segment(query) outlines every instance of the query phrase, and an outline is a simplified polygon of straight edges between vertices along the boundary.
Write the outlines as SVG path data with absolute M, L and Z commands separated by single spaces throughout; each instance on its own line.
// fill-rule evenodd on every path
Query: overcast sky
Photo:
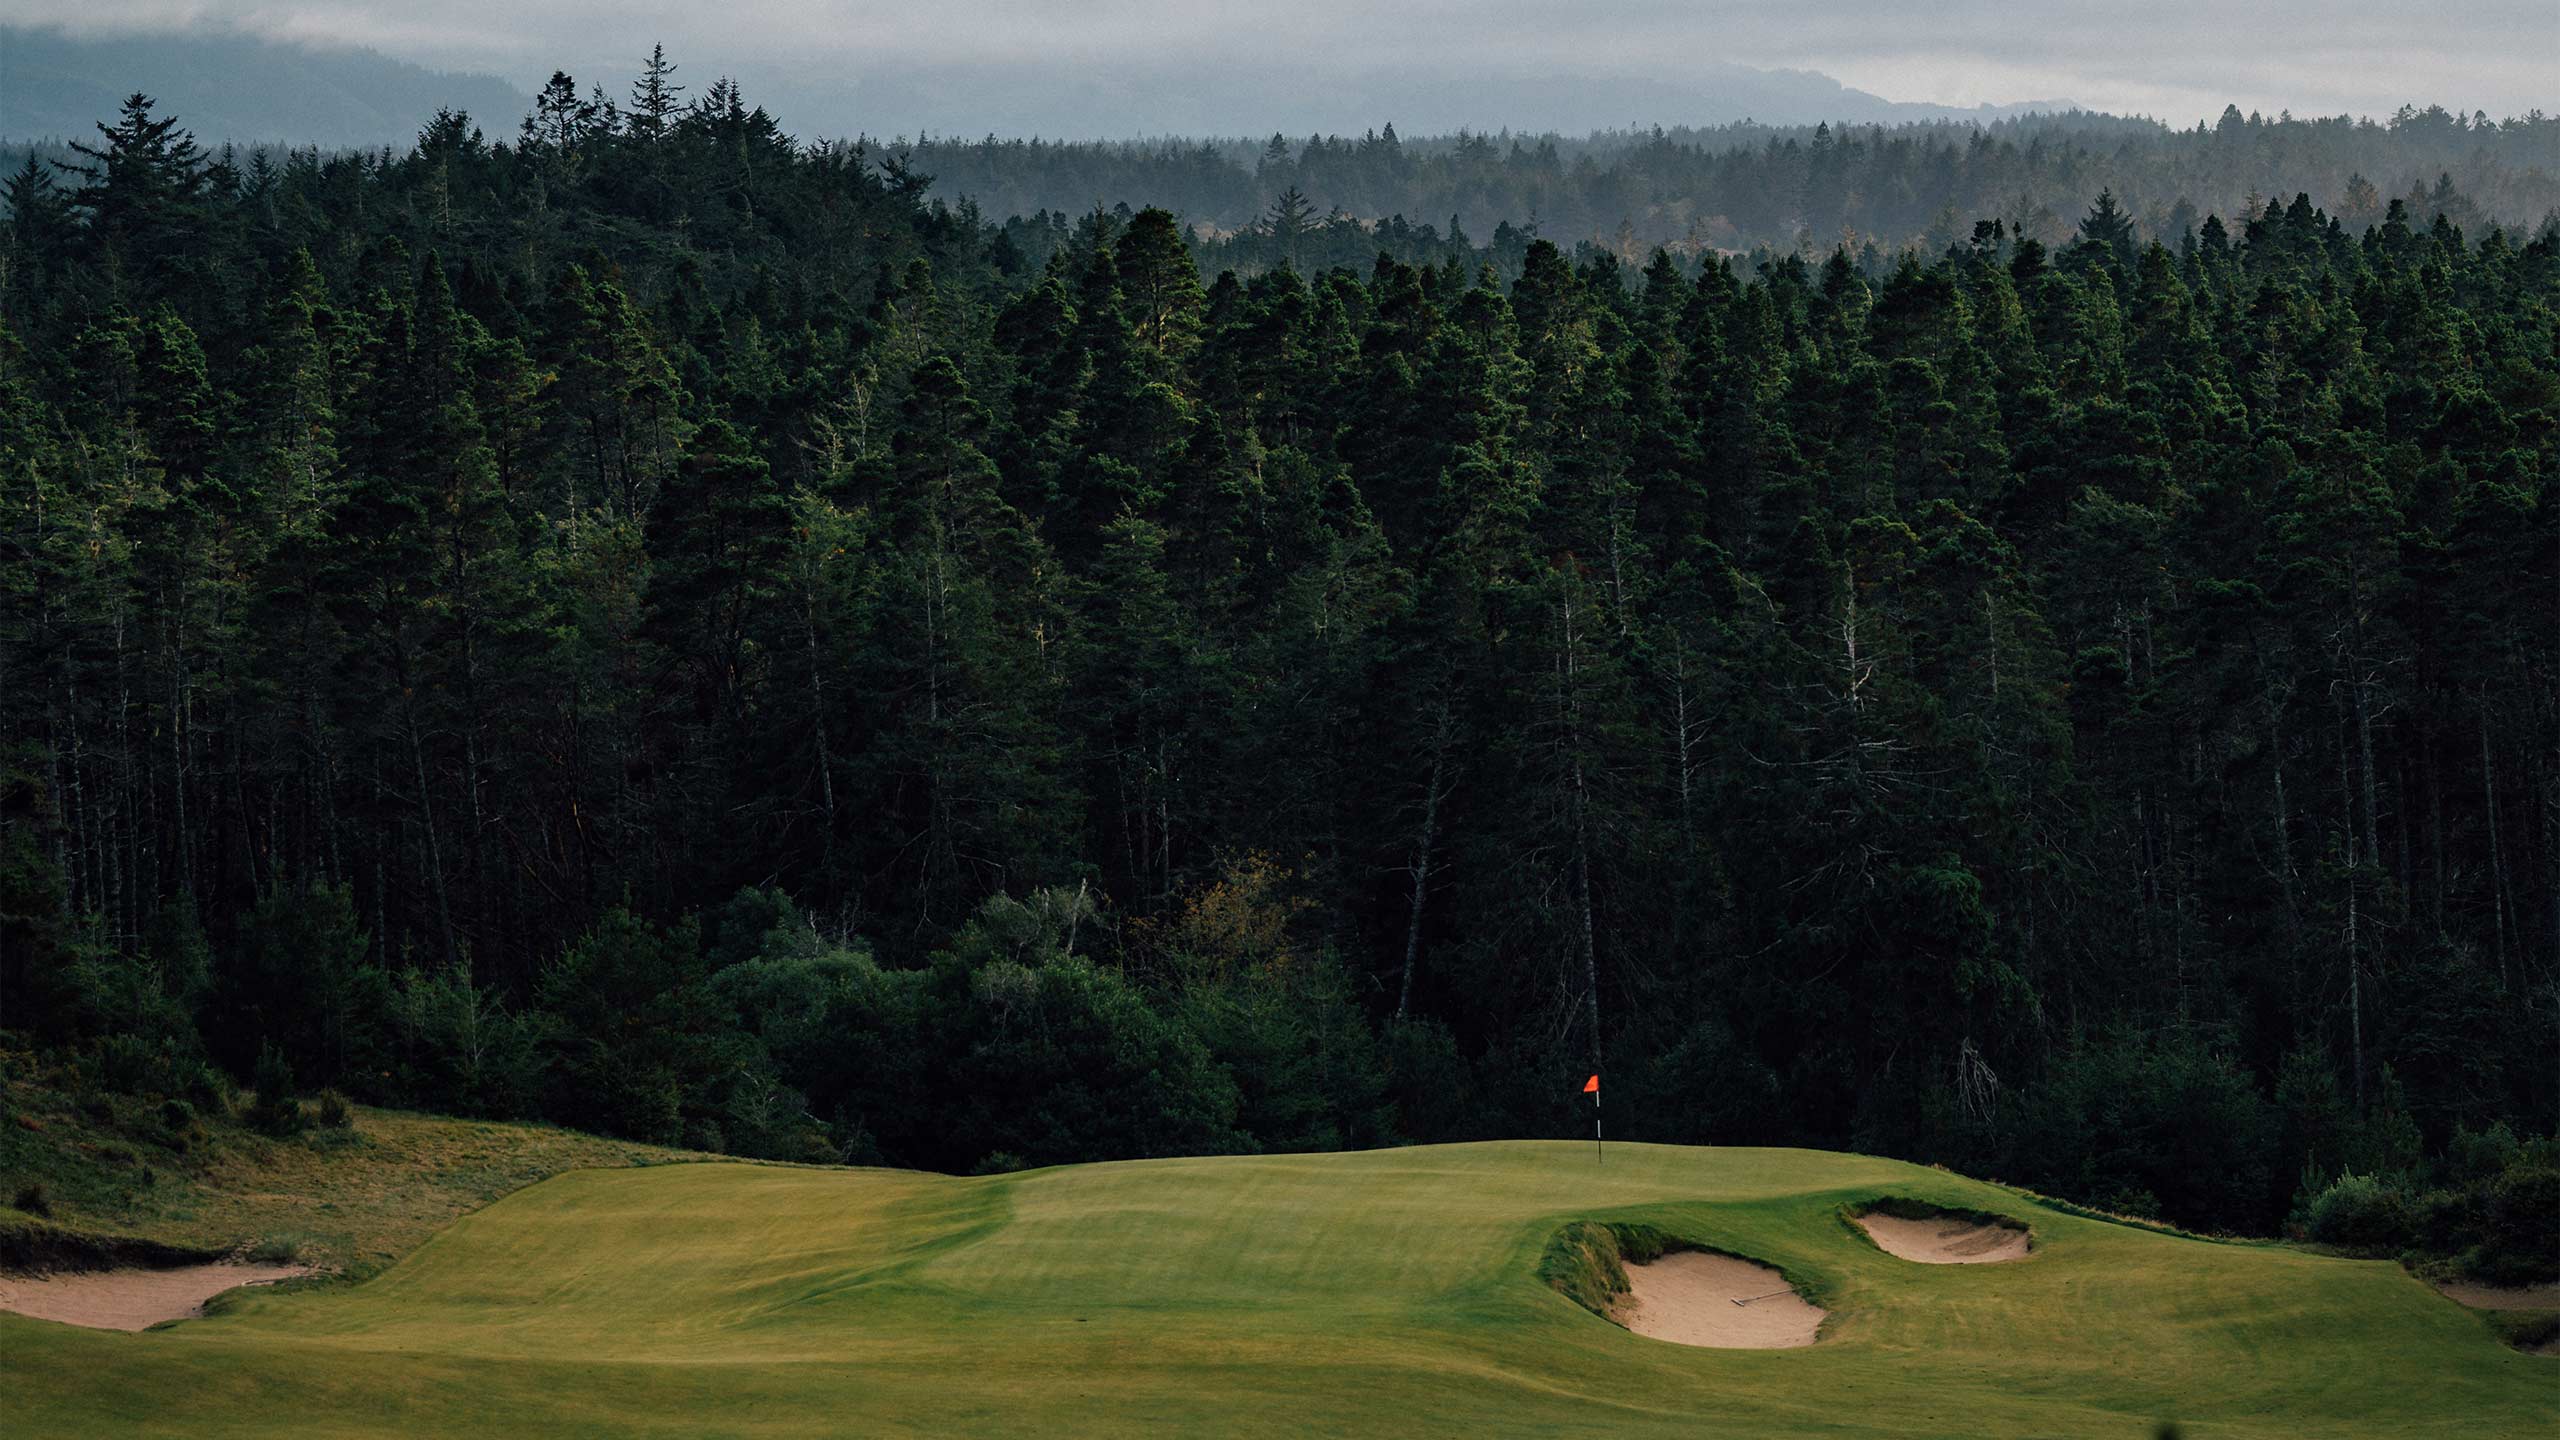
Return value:
M 1240 98 L 1318 84 L 1336 67 L 1409 67 L 1416 81 L 1449 84 L 1472 76 L 1553 73 L 1679 84 L 1686 69 L 1714 62 L 1814 70 L 1888 99 L 1966 105 L 2057 99 L 2189 125 L 2231 103 L 2268 113 L 2384 115 L 2406 102 L 2507 115 L 2560 109 L 2560 0 L 1836 0 L 1812 5 L 1755 0 L 1166 0 L 715 0 L 694 4 L 545 0 L 0 0 L 0 21 L 54 25 L 85 33 L 217 23 L 313 43 L 355 43 L 438 68 L 492 71 L 529 91 L 556 66 L 618 90 L 652 40 L 663 42 L 691 80 L 726 73 L 798 81 L 940 70 L 954 76 L 953 109 L 1002 101 L 1006 77 L 1079 71 L 1099 84 L 1139 85 L 1172 74 L 1211 91 L 1230 80 Z M 1241 112 L 1216 128 L 1238 133 L 1269 127 Z

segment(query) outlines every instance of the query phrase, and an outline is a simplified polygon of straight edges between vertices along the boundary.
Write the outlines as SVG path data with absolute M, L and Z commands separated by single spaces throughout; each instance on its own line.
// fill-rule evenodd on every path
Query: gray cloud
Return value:
M 2406 102 L 2503 114 L 2553 107 L 2560 68 L 2560 8 L 2550 0 L 2467 0 L 2417 7 L 2398 0 L 2158 0 L 2136 8 L 2115 0 L 1948 0 L 1936 5 L 1849 0 L 1818 7 L 1710 0 L 1416 0 L 1389 8 L 1351 0 L 1303 0 L 1283 7 L 1223 0 L 978 0 L 932 7 L 875 0 L 725 0 L 709 5 L 549 0 L 0 0 L 0 22 L 62 26 L 86 33 L 217 23 L 308 44 L 355 44 L 440 67 L 490 70 L 529 88 L 558 66 L 618 88 L 652 41 L 663 41 L 691 79 L 729 72 L 797 102 L 782 118 L 805 131 L 840 131 L 857 111 L 872 131 L 927 125 L 987 128 L 977 115 L 1016 114 L 998 127 L 1120 133 L 1172 127 L 1246 133 L 1323 118 L 1330 129 L 1368 124 L 1405 76 L 1420 90 L 1446 94 L 1487 77 L 1631 82 L 1628 103 L 1677 107 L 1679 93 L 1711 89 L 1716 65 L 1811 69 L 1887 99 L 1964 105 L 2058 98 L 2190 124 L 2230 104 L 2272 112 L 2385 114 Z M 1501 95 L 1483 94 L 1462 106 L 1498 124 Z M 1615 118 L 1672 122 L 1698 117 L 1656 112 Z

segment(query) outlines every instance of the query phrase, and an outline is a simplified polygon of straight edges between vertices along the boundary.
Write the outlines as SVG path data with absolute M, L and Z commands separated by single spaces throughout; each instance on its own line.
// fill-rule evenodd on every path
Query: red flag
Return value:
M 1599 1078 L 1598 1074 L 1592 1074 L 1583 1088 L 1583 1093 L 1597 1094 L 1599 1088 Z

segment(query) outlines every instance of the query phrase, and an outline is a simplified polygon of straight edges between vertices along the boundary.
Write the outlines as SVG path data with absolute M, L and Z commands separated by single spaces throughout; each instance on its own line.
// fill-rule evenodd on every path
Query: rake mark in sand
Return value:
M 1704 1251 L 1687 1250 L 1668 1253 L 1649 1263 L 1626 1265 L 1629 1293 L 1611 1310 L 1611 1317 L 1633 1333 L 1674 1343 L 1717 1348 L 1797 1348 L 1814 1344 L 1826 1312 L 1801 1298 L 1777 1270 L 1735 1257 Z

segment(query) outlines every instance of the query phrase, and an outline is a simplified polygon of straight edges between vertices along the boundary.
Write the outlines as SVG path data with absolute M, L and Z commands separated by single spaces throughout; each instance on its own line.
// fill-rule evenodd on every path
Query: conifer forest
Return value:
M 1692 158 L 1749 180 L 1730 234 L 1595 194 L 1560 244 L 1523 212 L 1453 224 L 1427 175 L 1375 201 L 1431 211 L 1326 218 L 1292 157 L 1229 208 L 1175 193 L 1001 220 L 936 180 L 934 150 L 799 138 L 726 81 L 688 87 L 659 59 L 621 96 L 556 79 L 528 117 L 441 115 L 402 151 L 223 149 L 138 95 L 75 147 L 29 153 L 0 191 L 0 1027 L 76 1058 L 102 1085 L 175 1093 L 234 1080 L 769 1157 L 969 1171 L 1128 1157 L 1587 1134 L 1582 1076 L 1607 1071 L 1611 1139 L 1847 1147 L 1931 1162 L 2202 1230 L 2272 1234 L 2344 1177 L 2455 1190 L 2560 1123 L 2560 252 L 2540 128 L 2462 145 L 2433 190 L 2318 175 L 2216 173 L 2210 141 L 2022 217 L 2005 180 L 1878 199 L 1766 134 Z M 1822 146 L 1910 145 L 1910 174 L 1966 142 L 1825 130 Z M 2045 165 L 2040 195 L 2098 175 Z

